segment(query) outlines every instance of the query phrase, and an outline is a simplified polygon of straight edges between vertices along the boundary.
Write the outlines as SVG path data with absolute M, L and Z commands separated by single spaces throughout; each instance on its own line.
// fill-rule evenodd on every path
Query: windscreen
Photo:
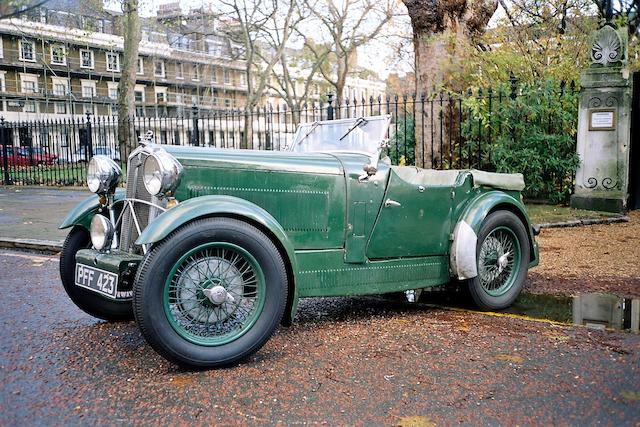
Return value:
M 386 135 L 390 120 L 389 114 L 383 116 L 365 117 L 306 123 L 300 125 L 294 137 L 291 150 L 297 152 L 330 152 L 334 151 L 363 152 L 372 155 L 377 154 L 382 142 Z

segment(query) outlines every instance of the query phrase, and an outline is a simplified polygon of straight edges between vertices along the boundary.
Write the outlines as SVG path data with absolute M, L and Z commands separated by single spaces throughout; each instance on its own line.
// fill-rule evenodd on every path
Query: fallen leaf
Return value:
M 399 427 L 435 427 L 436 423 L 426 417 L 420 416 L 408 416 L 404 417 L 401 417 L 396 426 Z
M 505 354 L 501 354 L 497 356 L 496 355 L 496 359 L 501 361 L 505 361 L 515 363 L 520 363 L 524 362 L 524 360 L 521 356 Z
M 640 392 L 628 391 L 625 390 L 620 393 L 621 397 L 625 399 L 625 400 L 634 401 L 640 401 Z

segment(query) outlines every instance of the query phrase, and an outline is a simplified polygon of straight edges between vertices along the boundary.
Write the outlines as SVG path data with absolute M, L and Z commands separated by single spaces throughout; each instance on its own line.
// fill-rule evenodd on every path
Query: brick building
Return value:
M 123 42 L 120 32 L 120 15 L 102 8 L 100 3 L 52 0 L 18 18 L 0 20 L 0 114 L 7 120 L 57 119 L 89 113 L 99 116 L 114 115 L 116 110 L 117 85 L 120 78 Z M 138 69 L 135 93 L 136 115 L 147 117 L 180 117 L 185 110 L 196 104 L 202 111 L 239 107 L 243 105 L 246 91 L 246 82 L 238 47 L 215 33 L 215 23 L 207 23 L 214 31 L 206 35 L 189 32 L 188 25 L 172 26 L 172 18 L 181 13 L 177 4 L 170 4 L 162 7 L 155 18 L 143 19 L 142 41 L 139 48 Z

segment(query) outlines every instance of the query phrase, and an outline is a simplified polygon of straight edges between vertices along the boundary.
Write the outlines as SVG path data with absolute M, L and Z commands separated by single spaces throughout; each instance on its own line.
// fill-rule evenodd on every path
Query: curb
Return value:
M 33 250 L 56 254 L 62 250 L 62 242 L 45 240 L 29 239 L 20 239 L 0 237 L 0 248 L 19 249 Z
M 618 223 L 629 222 L 630 218 L 627 216 L 616 216 L 618 217 L 604 218 L 591 218 L 579 220 L 572 220 L 560 222 L 550 223 L 541 223 L 537 224 L 541 229 L 548 228 L 562 228 L 582 226 L 589 225 Z

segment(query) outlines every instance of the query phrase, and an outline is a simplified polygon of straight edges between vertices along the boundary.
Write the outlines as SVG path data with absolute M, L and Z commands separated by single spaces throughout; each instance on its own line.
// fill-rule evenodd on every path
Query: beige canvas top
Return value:
M 488 172 L 477 170 L 445 170 L 423 169 L 412 166 L 392 166 L 391 169 L 403 180 L 411 184 L 429 186 L 454 186 L 461 173 L 471 173 L 475 187 L 490 187 L 499 189 L 521 191 L 525 188 L 523 175 L 519 173 L 512 174 Z

